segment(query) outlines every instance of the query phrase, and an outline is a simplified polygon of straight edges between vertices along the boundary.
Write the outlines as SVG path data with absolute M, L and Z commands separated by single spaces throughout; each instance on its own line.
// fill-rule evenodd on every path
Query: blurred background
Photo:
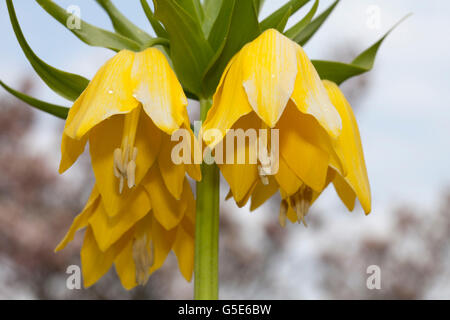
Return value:
M 448 139 L 450 135 L 450 43 L 448 39 L 450 1 L 378 0 L 369 1 L 347 0 L 340 2 L 334 13 L 305 48 L 310 58 L 349 61 L 379 38 L 396 22 L 409 12 L 414 14 L 399 26 L 381 46 L 373 72 L 346 82 L 342 87 L 354 109 L 360 128 L 372 190 L 373 210 L 367 218 L 359 206 L 348 213 L 331 186 L 312 207 L 307 219 L 309 228 L 296 224 L 282 229 L 278 224 L 279 199 L 274 199 L 255 212 L 238 208 L 232 201 L 222 202 L 220 238 L 220 297 L 224 299 L 450 299 L 450 153 Z M 176 258 L 171 254 L 163 267 L 152 276 L 147 286 L 127 292 L 121 286 L 113 270 L 90 289 L 70 290 L 66 287 L 68 265 L 78 265 L 82 233 L 62 252 L 55 254 L 54 249 L 87 199 L 94 180 L 87 157 L 83 157 L 68 174 L 57 175 L 63 121 L 32 109 L 0 89 L 0 299 L 126 299 L 131 298 L 172 299 L 192 299 L 192 283 L 186 283 L 178 272 Z M 58 68 L 90 78 L 114 52 L 85 45 L 55 21 L 33 1 L 14 1 L 19 21 L 27 41 L 40 58 Z M 69 102 L 57 96 L 41 82 L 27 61 L 18 44 L 9 21 L 6 5 L 2 0 L 0 4 L 0 79 L 9 85 L 40 99 L 70 106 Z M 61 0 L 56 2 L 66 8 L 74 4 L 80 6 L 82 19 L 101 27 L 111 29 L 108 17 L 94 1 Z M 138 0 L 114 2 L 137 25 L 151 32 Z M 369 290 L 366 285 L 367 267 L 378 265 L 381 271 L 381 290 Z M 262 15 L 267 15 L 285 1 L 267 0 Z M 301 17 L 311 7 L 311 2 L 294 17 Z M 229 188 L 223 182 L 221 191 L 223 200 Z M 323 0 L 318 11 L 327 7 L 332 1 Z M 195 118 L 197 105 L 191 103 L 190 112 Z

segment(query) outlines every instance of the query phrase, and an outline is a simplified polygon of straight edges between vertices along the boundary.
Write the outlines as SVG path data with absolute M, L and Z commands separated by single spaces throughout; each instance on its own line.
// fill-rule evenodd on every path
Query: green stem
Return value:
M 194 296 L 196 300 L 214 300 L 218 299 L 218 260 L 219 226 L 219 194 L 220 188 L 219 171 L 217 165 L 208 165 L 204 163 L 201 165 L 202 177 L 202 181 L 197 183 L 197 193 L 195 248 L 195 264 L 194 271 L 195 275 L 194 292 Z M 201 121 L 205 120 L 207 112 L 211 106 L 211 100 L 206 100 L 200 99 Z

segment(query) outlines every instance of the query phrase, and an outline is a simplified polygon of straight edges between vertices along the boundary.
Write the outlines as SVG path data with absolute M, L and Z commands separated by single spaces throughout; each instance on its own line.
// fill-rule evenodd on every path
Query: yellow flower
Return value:
M 370 212 L 370 194 L 366 170 L 357 126 L 351 108 L 337 87 L 329 82 L 322 82 L 314 67 L 301 47 L 272 28 L 243 48 L 228 64 L 213 99 L 213 105 L 202 128 L 202 132 L 206 132 L 210 129 L 220 129 L 220 138 L 209 139 L 203 134 L 204 141 L 212 148 L 219 147 L 228 140 L 230 134 L 229 129 L 267 129 L 269 138 L 273 129 L 278 129 L 279 142 L 273 152 L 279 152 L 278 163 L 270 165 L 274 170 L 267 169 L 260 156 L 261 140 L 269 155 L 274 147 L 269 140 L 260 139 L 262 133 L 258 133 L 258 147 L 251 146 L 257 143 L 249 139 L 245 147 L 235 147 L 235 160 L 244 154 L 246 160 L 244 164 L 219 164 L 222 174 L 231 187 L 229 197 L 233 196 L 239 206 L 245 205 L 251 197 L 252 201 L 251 209 L 255 209 L 279 190 L 282 197 L 280 213 L 280 222 L 283 226 L 287 216 L 292 221 L 302 221 L 312 203 L 330 182 L 334 182 L 339 194 L 349 209 L 353 209 L 356 193 L 366 212 Z M 256 148 L 258 161 L 252 164 L 249 160 Z
M 107 62 L 97 73 L 84 92 L 75 102 L 68 115 L 62 139 L 60 173 L 68 169 L 84 150 L 88 140 L 92 165 L 96 182 L 90 197 L 84 209 L 75 219 L 69 231 L 56 250 L 61 250 L 72 240 L 76 231 L 82 228 L 87 228 L 81 253 L 81 260 L 85 287 L 92 285 L 107 272 L 113 263 L 124 287 L 130 289 L 139 284 L 145 284 L 150 274 L 161 267 L 168 253 L 173 250 L 177 256 L 181 273 L 190 282 L 193 269 L 195 211 L 195 201 L 185 172 L 198 181 L 201 174 L 198 166 L 187 164 L 175 165 L 171 159 L 172 140 L 170 135 L 179 129 L 187 129 L 193 138 L 186 109 L 187 101 L 182 88 L 163 54 L 156 49 L 151 48 L 139 53 L 123 50 Z

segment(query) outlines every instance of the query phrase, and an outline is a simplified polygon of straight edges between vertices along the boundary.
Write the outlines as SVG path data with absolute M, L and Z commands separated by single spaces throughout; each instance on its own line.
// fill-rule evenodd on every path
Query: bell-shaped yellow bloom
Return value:
M 326 185 L 332 182 L 338 195 L 346 206 L 351 211 L 354 209 L 356 197 L 358 198 L 365 213 L 369 214 L 371 210 L 371 199 L 370 188 L 359 131 L 357 123 L 351 107 L 345 97 L 336 84 L 325 79 L 323 83 L 326 89 L 330 99 L 338 111 L 342 121 L 342 131 L 337 140 L 334 147 L 338 152 L 342 166 L 347 169 L 345 172 L 335 167 L 330 163 L 327 175 L 327 180 Z M 284 188 L 280 185 L 280 191 L 282 199 L 280 210 L 280 224 L 285 225 L 286 216 L 293 223 L 299 220 L 299 212 L 305 213 L 301 217 L 301 221 L 305 223 L 304 218 L 310 205 L 316 200 L 320 193 L 315 191 L 310 192 L 303 183 L 302 186 L 294 193 L 295 188 L 291 190 Z M 254 209 L 260 205 L 267 199 L 268 189 L 261 186 L 255 189 L 252 198 L 252 208 Z M 292 177 L 288 178 L 286 177 L 283 182 L 292 181 Z
M 70 110 L 63 133 L 60 169 L 61 173 L 70 167 L 84 150 L 88 140 L 92 165 L 96 181 L 91 195 L 84 209 L 75 219 L 66 236 L 56 249 L 61 250 L 72 240 L 76 231 L 86 227 L 84 243 L 80 253 L 85 287 L 92 285 L 107 272 L 113 263 L 124 287 L 130 289 L 139 284 L 145 284 L 150 274 L 161 266 L 169 252 L 173 250 L 177 256 L 182 275 L 189 281 L 193 270 L 195 209 L 195 201 L 185 172 L 198 181 L 201 176 L 199 167 L 191 164 L 174 164 L 171 158 L 171 149 L 175 142 L 171 142 L 171 134 L 180 129 L 188 130 L 193 140 L 186 108 L 187 101 L 182 88 L 164 55 L 157 49 L 151 48 L 137 54 L 124 49 L 111 59 L 101 68 Z
M 340 93 L 328 82 L 322 82 L 314 67 L 301 47 L 277 31 L 271 29 L 266 31 L 258 38 L 244 47 L 229 63 L 224 73 L 214 96 L 213 103 L 202 129 L 204 142 L 212 148 L 222 148 L 221 144 L 226 144 L 231 129 L 258 129 L 258 139 L 248 140 L 244 147 L 240 146 L 236 147 L 234 152 L 235 160 L 241 156 L 247 160 L 243 164 L 229 163 L 219 164 L 222 173 L 230 186 L 230 192 L 239 206 L 243 206 L 252 198 L 251 209 L 255 209 L 279 190 L 282 196 L 280 219 L 282 226 L 287 216 L 293 221 L 303 221 L 310 205 L 332 180 L 346 205 L 352 210 L 356 194 L 362 202 L 366 212 L 370 212 L 370 194 L 358 130 L 351 108 Z M 274 148 L 269 139 L 261 139 L 261 129 L 265 129 L 269 138 L 273 129 L 278 129 L 278 144 L 276 145 L 279 156 L 274 170 L 267 169 L 260 156 L 261 141 L 266 141 L 263 147 L 270 154 Z M 221 138 L 208 139 L 206 132 L 211 129 L 219 129 Z M 252 156 L 252 150 L 258 150 L 256 164 L 249 161 Z M 259 146 L 252 148 L 255 143 Z

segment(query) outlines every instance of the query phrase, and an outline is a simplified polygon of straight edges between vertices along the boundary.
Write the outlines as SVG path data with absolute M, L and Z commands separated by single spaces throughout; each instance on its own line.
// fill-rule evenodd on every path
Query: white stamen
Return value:
M 114 164 L 114 176 L 119 179 L 119 191 L 121 195 L 125 184 L 131 189 L 135 186 L 136 182 L 135 174 L 136 170 L 136 161 L 138 153 L 138 149 L 134 146 L 139 120 L 140 108 L 137 108 L 125 116 L 125 118 L 121 146 L 115 149 L 113 154 Z
M 130 188 L 130 189 L 135 186 L 135 176 L 136 164 L 134 160 L 132 160 L 128 163 L 127 167 L 127 171 L 126 175 L 127 175 L 128 188 Z
M 114 160 L 114 175 L 118 178 L 120 178 L 121 174 L 122 171 L 123 173 L 122 162 L 122 153 L 121 149 L 117 148 L 114 151 L 114 156 L 113 154 Z
M 296 199 L 294 200 L 295 210 L 297 214 L 298 222 L 299 223 L 303 223 L 306 228 L 307 226 L 305 219 L 305 216 L 309 206 L 307 203 L 308 202 L 304 199 Z
M 119 194 L 122 194 L 124 185 L 124 177 L 122 176 L 120 176 L 119 187 Z
M 152 266 L 154 261 L 154 250 L 153 245 L 151 240 L 147 241 L 147 234 L 145 234 L 138 239 L 135 239 L 133 245 L 133 259 L 135 264 L 136 282 L 140 285 L 145 285 L 148 280 L 149 276 L 149 270 Z
M 271 174 L 271 172 L 270 167 L 264 167 L 260 165 L 258 165 L 258 171 L 261 181 L 263 184 L 264 185 L 268 185 L 269 183 L 268 175 L 269 177 Z
M 290 198 L 296 212 L 298 220 L 298 223 L 303 223 L 307 228 L 307 225 L 305 219 L 306 216 L 310 207 L 311 202 L 312 198 L 312 191 L 309 187 L 305 186 L 302 186 L 297 193 Z

